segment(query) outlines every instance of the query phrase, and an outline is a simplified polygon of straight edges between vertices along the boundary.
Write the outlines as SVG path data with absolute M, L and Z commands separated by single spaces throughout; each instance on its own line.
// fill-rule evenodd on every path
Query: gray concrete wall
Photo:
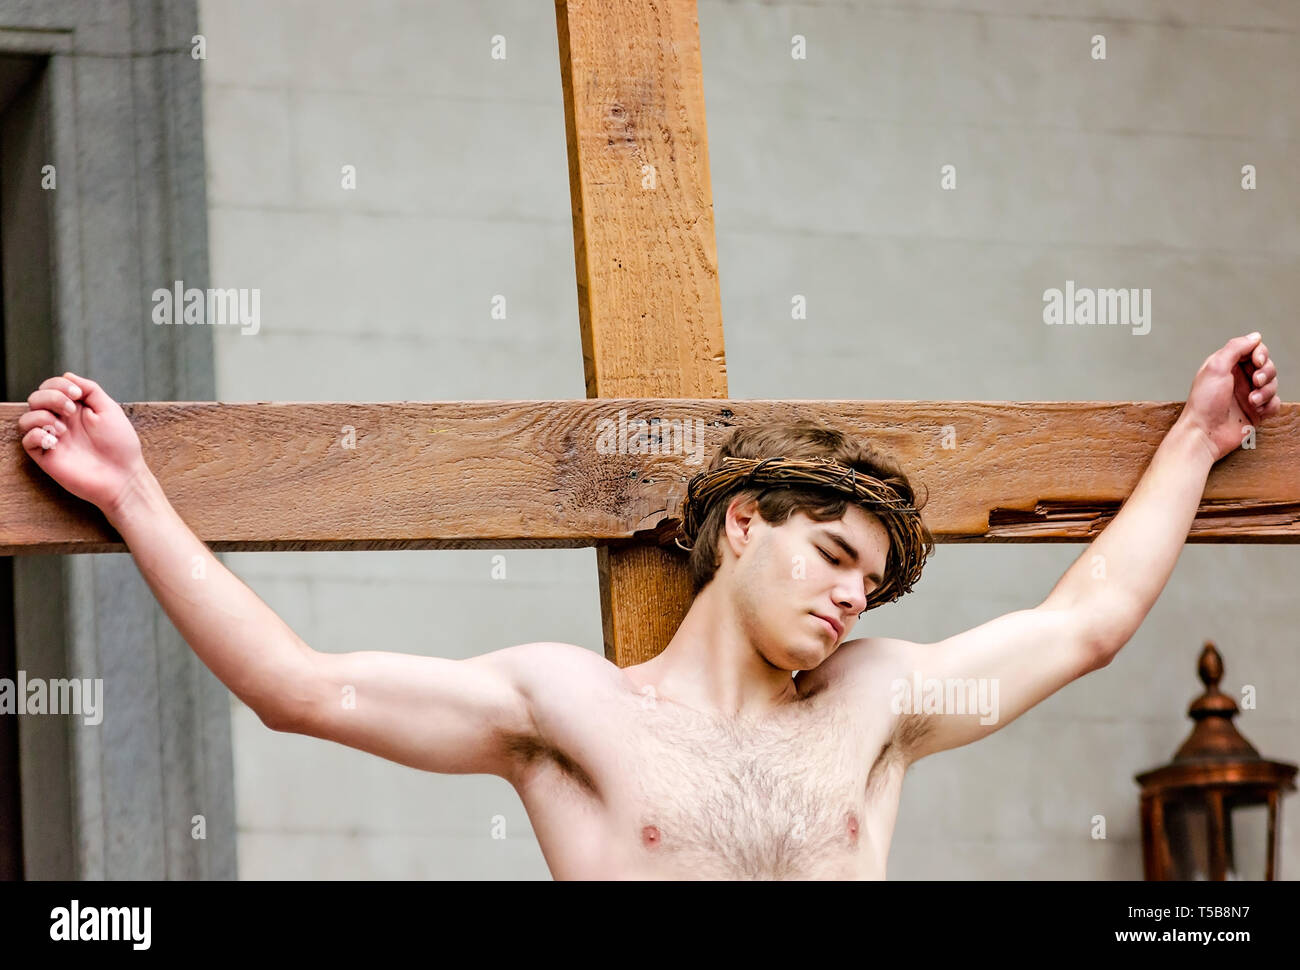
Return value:
M 199 68 L 188 52 L 196 27 L 196 3 L 146 0 L 0 0 L 0 54 L 38 60 L 28 88 L 14 94 L 0 122 L 0 164 L 6 399 L 21 402 L 47 377 L 68 370 L 93 377 L 122 401 L 207 400 L 214 396 L 212 346 L 205 334 L 174 340 L 150 323 L 151 291 L 179 279 L 202 289 L 207 279 L 207 229 Z M 128 553 L 105 555 L 20 555 L 13 560 L 16 667 L 35 678 L 103 681 L 101 720 L 27 716 L 18 720 L 24 879 L 231 879 L 237 870 L 227 692 L 170 624 Z
M 1274 3 L 960 1 L 939 5 L 699 2 L 730 391 L 734 398 L 1183 400 L 1199 363 L 1230 336 L 1259 328 L 1285 373 L 1300 350 L 1291 292 L 1300 264 L 1300 192 L 1293 174 L 1300 120 L 1300 7 Z M 263 324 L 257 336 L 217 330 L 218 397 L 223 400 L 407 400 L 583 397 L 554 9 L 534 2 L 374 3 L 204 0 L 199 21 L 209 44 L 204 85 L 213 286 L 261 287 Z M 1166 761 L 1186 734 L 1198 648 L 1212 638 L 1226 657 L 1226 689 L 1255 684 L 1260 705 L 1237 722 L 1265 755 L 1300 761 L 1300 666 L 1291 583 L 1300 555 L 1291 547 L 1187 545 L 1163 597 L 1114 664 L 1070 686 L 985 741 L 919 762 L 907 777 L 889 878 L 1141 878 L 1135 773 Z M 545 865 L 514 791 L 495 777 L 428 775 L 308 738 L 272 733 L 232 698 L 241 875 L 245 878 L 548 878 Z M 383 649 L 462 658 L 532 639 L 566 640 L 601 649 L 593 551 L 506 551 L 507 580 L 490 579 L 491 552 L 235 554 L 225 560 L 317 650 Z M 1043 599 L 1082 545 L 941 545 L 915 594 L 870 615 L 852 632 L 933 641 Z M 1042 292 L 1065 284 L 1152 289 L 1152 329 L 1046 327 Z M 1283 876 L 1300 877 L 1300 802 L 1287 799 Z M 507 295 L 508 319 L 491 319 L 492 295 Z M 339 188 L 343 164 L 357 166 L 357 189 Z M 1241 189 L 1242 165 L 1256 165 L 1258 189 Z M 944 164 L 956 166 L 957 189 L 939 188 Z M 793 296 L 807 297 L 808 319 L 791 319 Z M 495 34 L 507 38 L 506 60 L 489 56 Z M 1107 839 L 1090 837 L 1096 814 L 1107 817 Z M 1106 60 L 1091 58 L 1095 34 L 1106 36 Z M 494 817 L 504 816 L 508 839 L 490 838 Z M 806 38 L 806 59 L 791 57 L 793 35 Z

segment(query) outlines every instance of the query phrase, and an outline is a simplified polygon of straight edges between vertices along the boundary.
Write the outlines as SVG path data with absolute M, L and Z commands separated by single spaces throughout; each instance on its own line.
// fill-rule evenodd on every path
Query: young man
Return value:
M 1257 333 L 1233 339 L 1203 363 L 1186 404 L 1124 508 L 1041 602 L 930 645 L 872 636 L 842 642 L 855 616 L 910 589 L 931 546 L 906 479 L 891 462 L 829 430 L 804 423 L 735 433 L 689 490 L 685 518 L 697 595 L 666 650 L 646 663 L 619 669 L 591 650 L 563 643 L 528 643 L 459 661 L 369 650 L 339 655 L 315 652 L 215 558 L 173 510 L 143 459 L 138 438 L 120 407 L 94 382 L 71 373 L 44 381 L 18 422 L 26 454 L 69 492 L 97 505 L 122 536 L 155 595 L 194 652 L 268 727 L 339 742 L 412 767 L 443 773 L 492 773 L 511 782 L 527 810 L 547 862 L 556 878 L 883 878 L 905 771 L 918 758 L 984 738 L 1077 677 L 1107 665 L 1140 624 L 1171 574 L 1213 463 L 1240 446 L 1245 429 L 1280 410 L 1275 367 Z M 914 687 L 934 681 L 974 689 L 936 699 Z M 1097 556 L 1106 563 L 1105 580 L 1092 578 Z M 192 579 L 195 558 L 206 563 L 205 579 Z M 355 707 L 342 704 L 345 687 L 355 690 Z

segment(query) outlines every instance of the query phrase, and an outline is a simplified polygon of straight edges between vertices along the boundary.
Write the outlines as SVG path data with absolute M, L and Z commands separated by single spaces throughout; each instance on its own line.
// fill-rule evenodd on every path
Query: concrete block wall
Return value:
M 1282 4 L 959 1 L 940 6 L 699 1 L 699 13 L 730 387 L 733 398 L 1183 400 L 1200 361 L 1232 335 L 1260 329 L 1285 375 L 1300 349 L 1290 289 L 1300 267 L 1300 190 L 1294 180 L 1300 11 Z M 555 19 L 551 4 L 202 0 L 212 286 L 261 288 L 261 332 L 216 328 L 218 398 L 229 401 L 583 398 Z M 1068 687 L 986 740 L 918 762 L 905 782 L 889 878 L 1141 878 L 1135 773 L 1166 761 L 1186 734 L 1200 643 L 1212 638 L 1226 657 L 1225 689 L 1256 685 L 1259 706 L 1237 722 L 1265 755 L 1300 761 L 1296 605 L 1285 580 L 1300 564 L 1296 547 L 1187 545 L 1163 597 L 1114 664 Z M 243 878 L 549 878 L 520 802 L 499 778 L 429 775 L 315 739 L 271 733 L 232 697 L 240 873 Z M 229 554 L 224 560 L 317 650 L 387 650 L 461 658 L 536 639 L 567 640 L 601 650 L 593 550 Z M 941 545 L 913 595 L 869 615 L 852 632 L 932 641 L 1042 600 L 1083 545 Z M 1044 289 L 1077 285 L 1151 289 L 1151 329 L 1045 326 Z M 1300 801 L 1286 800 L 1283 876 L 1300 876 Z M 941 166 L 955 165 L 956 189 L 940 189 Z M 491 580 L 492 556 L 505 555 L 507 579 Z M 1256 166 L 1258 188 L 1241 189 L 1244 164 Z M 341 188 L 343 165 L 356 166 L 356 189 Z M 507 319 L 492 319 L 491 300 L 506 296 Z M 1091 838 L 1096 814 L 1107 817 L 1107 839 Z M 807 298 L 807 319 L 791 318 L 795 295 Z M 506 38 L 506 59 L 491 58 L 493 35 Z M 1092 58 L 1096 34 L 1106 37 L 1106 60 Z M 804 37 L 806 57 L 791 57 L 795 34 Z

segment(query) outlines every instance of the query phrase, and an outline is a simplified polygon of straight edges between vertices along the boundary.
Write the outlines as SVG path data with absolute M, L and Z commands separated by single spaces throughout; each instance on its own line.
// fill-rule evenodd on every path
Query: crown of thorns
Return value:
M 918 509 L 888 483 L 830 459 L 770 457 L 763 459 L 729 457 L 722 458 L 720 468 L 698 474 L 690 481 L 682 512 L 682 530 L 691 545 L 674 540 L 678 547 L 688 551 L 693 547 L 708 511 L 715 501 L 725 494 L 755 485 L 822 488 L 840 492 L 879 516 L 891 539 L 885 578 L 867 598 L 867 608 L 891 602 L 911 590 L 920 577 L 927 553 L 927 533 Z

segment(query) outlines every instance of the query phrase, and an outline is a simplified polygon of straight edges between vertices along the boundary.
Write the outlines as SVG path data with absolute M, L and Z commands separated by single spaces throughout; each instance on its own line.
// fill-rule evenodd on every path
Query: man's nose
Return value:
M 859 614 L 866 609 L 866 596 L 864 591 L 847 588 L 839 591 L 836 600 L 837 605 L 846 611 L 851 611 L 855 614 Z

